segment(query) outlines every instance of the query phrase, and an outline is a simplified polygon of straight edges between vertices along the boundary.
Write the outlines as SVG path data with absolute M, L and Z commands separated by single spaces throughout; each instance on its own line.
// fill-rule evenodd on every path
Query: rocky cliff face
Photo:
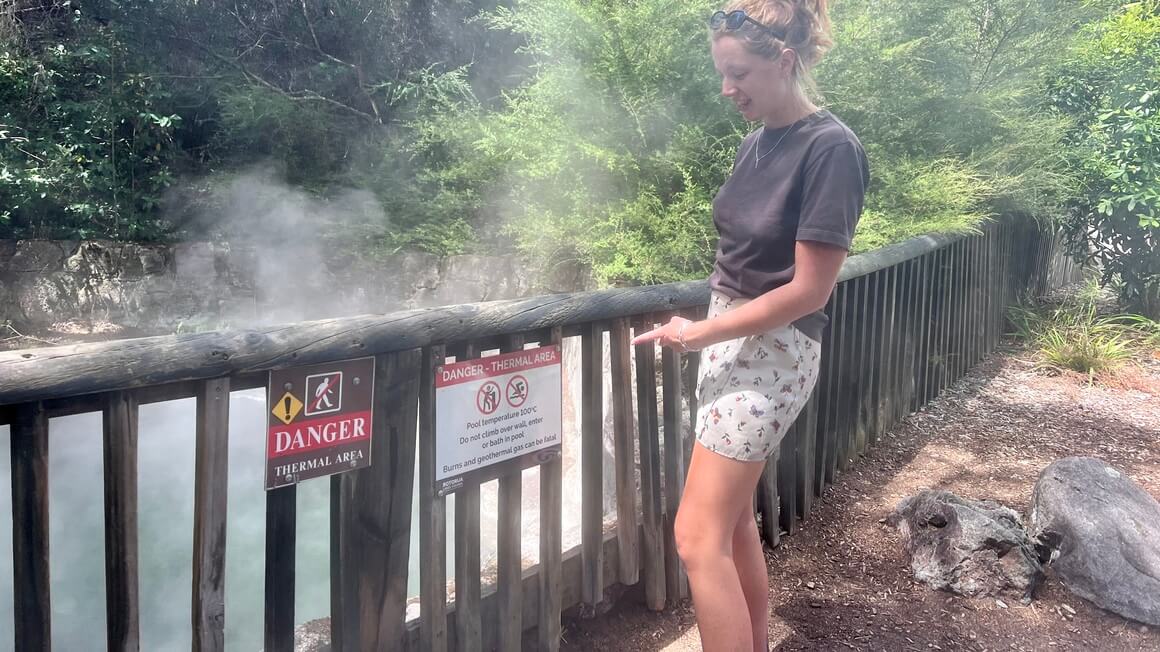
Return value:
M 92 241 L 0 241 L 0 324 L 8 320 L 16 327 L 42 333 L 104 330 L 155 333 L 345 316 L 584 289 L 588 277 L 576 266 L 557 268 L 548 276 L 510 257 L 466 255 L 442 259 L 429 254 L 403 253 L 372 259 L 337 252 L 304 258 L 250 246 L 200 242 L 154 245 Z

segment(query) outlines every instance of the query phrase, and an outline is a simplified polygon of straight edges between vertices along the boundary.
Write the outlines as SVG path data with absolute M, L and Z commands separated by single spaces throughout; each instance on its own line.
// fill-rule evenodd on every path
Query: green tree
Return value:
M 11 14 L 0 30 L 0 191 L 0 237 L 103 237 L 146 239 L 158 237 L 164 230 L 158 219 L 158 204 L 172 177 L 169 165 L 177 152 L 174 135 L 181 118 L 167 110 L 167 89 L 134 70 L 134 55 L 115 30 L 75 19 L 56 4 L 20 5 L 21 23 Z M 66 35 L 62 38 L 45 38 L 47 33 Z
M 483 111 L 456 134 L 460 162 L 445 170 L 452 178 L 481 180 L 475 223 L 504 223 L 525 252 L 547 259 L 576 258 L 590 264 L 604 282 L 651 282 L 703 276 L 712 261 L 711 197 L 728 175 L 739 140 L 749 128 L 718 95 L 720 83 L 711 65 L 706 19 L 718 3 L 651 0 L 628 3 L 569 0 L 519 0 L 488 15 L 488 25 L 522 37 L 535 73 L 495 111 Z M 855 129 L 870 153 L 873 182 L 856 247 L 860 251 L 923 233 L 969 231 L 989 215 L 1003 211 L 1047 215 L 1063 202 L 1066 178 L 1055 150 L 1066 122 L 1042 107 L 1041 76 L 1054 51 L 1046 45 L 1067 42 L 1083 12 L 1062 0 L 1039 3 L 1005 0 L 907 2 L 903 0 L 846 0 L 835 7 L 836 47 L 817 70 L 825 104 Z
M 1074 127 L 1068 136 L 1072 165 L 1079 184 L 1061 223 L 1075 256 L 1098 263 L 1105 283 L 1117 282 L 1122 300 L 1131 308 L 1155 318 L 1160 316 L 1160 89 L 1160 1 L 1144 0 L 1117 7 L 1109 17 L 1091 26 L 1048 84 L 1049 96 L 1059 111 L 1074 120 Z

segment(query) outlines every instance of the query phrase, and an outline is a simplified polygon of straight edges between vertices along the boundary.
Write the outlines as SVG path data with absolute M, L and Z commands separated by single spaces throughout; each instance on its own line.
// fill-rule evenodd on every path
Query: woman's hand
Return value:
M 669 322 L 659 327 L 636 336 L 631 343 L 635 345 L 656 340 L 663 346 L 671 346 L 682 352 L 687 352 L 692 350 L 682 342 L 682 329 L 687 330 L 687 326 L 693 322 L 682 317 L 674 316 Z

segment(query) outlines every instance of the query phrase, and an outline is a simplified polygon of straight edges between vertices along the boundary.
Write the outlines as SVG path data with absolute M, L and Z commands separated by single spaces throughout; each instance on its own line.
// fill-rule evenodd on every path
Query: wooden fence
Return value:
M 558 649 L 562 609 L 599 603 L 608 585 L 642 583 L 649 608 L 660 609 L 671 599 L 687 596 L 687 584 L 675 552 L 672 525 L 682 487 L 695 400 L 689 390 L 698 359 L 641 345 L 630 351 L 630 336 L 678 314 L 703 315 L 709 295 L 705 282 L 689 282 L 311 322 L 260 330 L 211 332 L 0 353 L 0 423 L 11 427 L 15 647 L 19 650 L 50 650 L 48 451 L 49 417 L 86 412 L 103 413 L 107 642 L 109 650 L 139 649 L 137 442 L 139 405 L 196 396 L 195 502 L 191 628 L 193 650 L 223 650 L 229 392 L 264 386 L 271 370 L 373 355 L 376 360 L 372 467 L 331 477 L 331 609 L 333 642 L 337 650 Z M 932 399 L 996 346 L 1004 327 L 1005 310 L 1021 293 L 1036 292 L 1079 278 L 1079 270 L 1061 258 L 1057 240 L 1029 221 L 1005 219 L 970 237 L 925 236 L 848 260 L 827 309 L 832 318 L 824 339 L 823 370 L 816 391 L 767 469 L 755 498 L 764 537 L 776 546 L 780 531 L 793 533 L 824 489 L 900 418 Z M 434 367 L 444 361 L 578 338 L 581 348 L 581 544 L 565 551 L 561 543 L 562 462 L 557 458 L 540 466 L 540 563 L 524 569 L 520 558 L 521 485 L 519 473 L 499 478 L 497 579 L 493 586 L 481 586 L 479 486 L 466 487 L 456 494 L 454 551 L 455 601 L 447 602 L 446 503 L 434 490 Z M 294 626 L 295 486 L 266 493 L 265 649 L 292 650 Z M 616 505 L 615 529 L 605 528 L 602 462 L 604 333 L 609 341 Z M 406 620 L 410 528 L 420 528 L 420 619 Z M 413 523 L 412 497 L 418 455 L 420 511 Z

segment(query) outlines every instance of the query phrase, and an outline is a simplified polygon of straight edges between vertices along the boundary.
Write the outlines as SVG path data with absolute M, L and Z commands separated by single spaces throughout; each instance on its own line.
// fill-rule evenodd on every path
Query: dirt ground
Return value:
M 1051 575 L 1028 607 L 1008 599 L 955 597 L 912 581 L 898 533 L 883 521 L 900 500 L 924 487 L 946 489 L 966 497 L 996 500 L 1026 514 L 1033 485 L 1041 470 L 1054 459 L 1072 455 L 1096 456 L 1127 473 L 1154 496 L 1160 497 L 1160 360 L 1153 359 L 1109 385 L 1089 385 L 1086 378 L 1037 372 L 1027 349 L 1006 347 L 972 370 L 960 383 L 889 433 L 827 491 L 798 532 L 766 555 L 770 574 L 771 602 L 770 643 L 774 650 L 1160 650 L 1160 631 L 1103 611 L 1073 594 Z M 645 609 L 639 589 L 629 589 L 606 616 L 590 620 L 566 617 L 563 650 L 690 651 L 700 649 L 691 602 L 685 601 L 656 614 Z

